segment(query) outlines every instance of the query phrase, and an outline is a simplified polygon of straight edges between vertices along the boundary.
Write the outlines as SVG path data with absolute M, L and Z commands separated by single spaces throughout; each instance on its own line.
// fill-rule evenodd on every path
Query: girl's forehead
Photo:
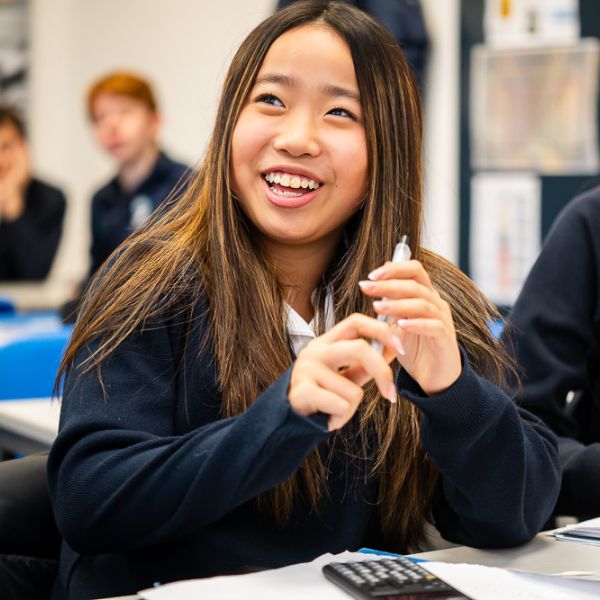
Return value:
M 326 60 L 336 60 L 342 63 L 349 63 L 353 66 L 351 52 L 346 42 L 339 34 L 329 27 L 322 24 L 308 24 L 288 30 L 273 41 L 263 61 L 262 68 L 271 63 L 282 65 L 313 56 Z
M 358 87 L 354 65 L 350 48 L 343 38 L 329 27 L 315 24 L 294 28 L 284 33 L 275 40 L 269 49 L 257 74 L 256 83 L 268 82 L 281 83 L 292 86 L 297 84 L 307 86 L 349 89 L 358 97 Z

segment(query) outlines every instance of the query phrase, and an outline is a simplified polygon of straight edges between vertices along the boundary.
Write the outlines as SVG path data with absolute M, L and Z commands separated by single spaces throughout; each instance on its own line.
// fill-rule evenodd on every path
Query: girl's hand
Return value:
M 388 363 L 392 361 L 396 353 L 401 347 L 398 340 L 386 323 L 357 313 L 350 316 L 334 326 L 331 330 L 310 342 L 299 354 L 292 371 L 288 396 L 291 406 L 297 413 L 306 416 L 320 412 L 330 415 L 328 426 L 330 431 L 340 428 L 348 422 L 355 412 L 364 395 L 362 386 L 373 378 L 382 395 L 395 403 L 397 394 L 393 379 L 393 373 Z M 364 338 L 376 339 L 384 345 L 383 355 L 374 350 Z
M 427 273 L 419 261 L 412 260 L 400 263 L 387 262 L 381 267 L 369 274 L 369 281 L 361 281 L 359 285 L 364 294 L 378 299 L 373 302 L 376 313 L 391 318 L 392 329 L 402 343 L 405 353 L 399 353 L 398 360 L 410 375 L 428 395 L 440 393 L 450 387 L 459 377 L 462 367 L 459 349 L 450 308 L 434 288 Z

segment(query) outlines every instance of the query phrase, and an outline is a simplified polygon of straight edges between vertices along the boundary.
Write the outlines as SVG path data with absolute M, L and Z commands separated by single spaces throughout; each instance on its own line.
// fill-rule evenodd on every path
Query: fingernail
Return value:
M 368 291 L 374 289 L 375 285 L 373 282 L 369 281 L 361 280 L 358 284 L 360 288 Z
M 405 354 L 405 350 L 402 343 L 398 337 L 394 335 L 392 337 L 393 344 L 398 354 L 402 355 L 403 357 Z
M 379 267 L 368 274 L 368 279 L 372 280 L 376 280 L 382 277 L 386 272 L 385 268 L 383 267 Z
M 388 301 L 384 300 L 377 300 L 373 302 L 374 309 L 375 308 L 381 310 L 386 310 L 390 306 Z
M 402 328 L 408 324 L 408 319 L 405 319 L 401 318 L 396 321 L 395 325 Z
M 384 396 L 394 405 L 397 401 L 397 393 L 395 385 L 393 383 L 389 383 L 387 387 L 387 394 Z

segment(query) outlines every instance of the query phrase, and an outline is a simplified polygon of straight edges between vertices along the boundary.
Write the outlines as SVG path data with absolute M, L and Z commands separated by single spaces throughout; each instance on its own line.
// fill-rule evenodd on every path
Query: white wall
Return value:
M 70 205 L 67 242 L 61 250 L 59 269 L 67 279 L 77 279 L 87 268 L 89 237 L 89 199 L 93 190 L 113 173 L 111 163 L 96 147 L 86 119 L 84 98 L 88 84 L 102 74 L 115 68 L 130 68 L 148 76 L 157 89 L 164 122 L 162 140 L 164 147 L 179 159 L 192 163 L 199 161 L 209 136 L 224 75 L 233 52 L 248 32 L 274 9 L 274 0 L 30 0 L 31 44 L 31 92 L 29 116 L 34 165 L 39 172 L 62 185 L 68 193 Z
M 155 83 L 164 119 L 162 145 L 176 157 L 191 163 L 198 162 L 209 136 L 224 74 L 234 51 L 247 33 L 274 9 L 274 0 L 30 0 L 31 44 L 31 93 L 29 115 L 34 164 L 38 172 L 63 186 L 69 195 L 70 207 L 67 242 L 61 250 L 61 271 L 68 279 L 76 279 L 87 267 L 89 197 L 92 191 L 112 173 L 111 163 L 95 146 L 85 115 L 84 96 L 89 83 L 103 73 L 116 68 L 132 68 L 146 75 Z M 453 260 L 456 256 L 457 191 L 456 100 L 458 29 L 458 0 L 422 0 L 432 39 L 432 60 L 427 94 L 426 157 L 428 202 L 426 236 L 427 244 Z
M 458 263 L 459 241 L 459 62 L 460 38 L 460 9 L 459 0 L 421 0 L 431 40 L 428 77 L 426 88 L 425 107 L 425 233 L 424 244 L 454 262 Z

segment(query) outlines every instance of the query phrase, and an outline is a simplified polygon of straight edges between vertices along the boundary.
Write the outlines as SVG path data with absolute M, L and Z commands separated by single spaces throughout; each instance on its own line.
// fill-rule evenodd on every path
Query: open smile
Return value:
M 267 195 L 271 203 L 279 207 L 290 208 L 296 208 L 304 205 L 312 201 L 323 184 L 313 178 L 300 173 L 291 173 L 286 171 L 274 170 L 262 174 L 262 177 L 266 184 L 268 193 Z

